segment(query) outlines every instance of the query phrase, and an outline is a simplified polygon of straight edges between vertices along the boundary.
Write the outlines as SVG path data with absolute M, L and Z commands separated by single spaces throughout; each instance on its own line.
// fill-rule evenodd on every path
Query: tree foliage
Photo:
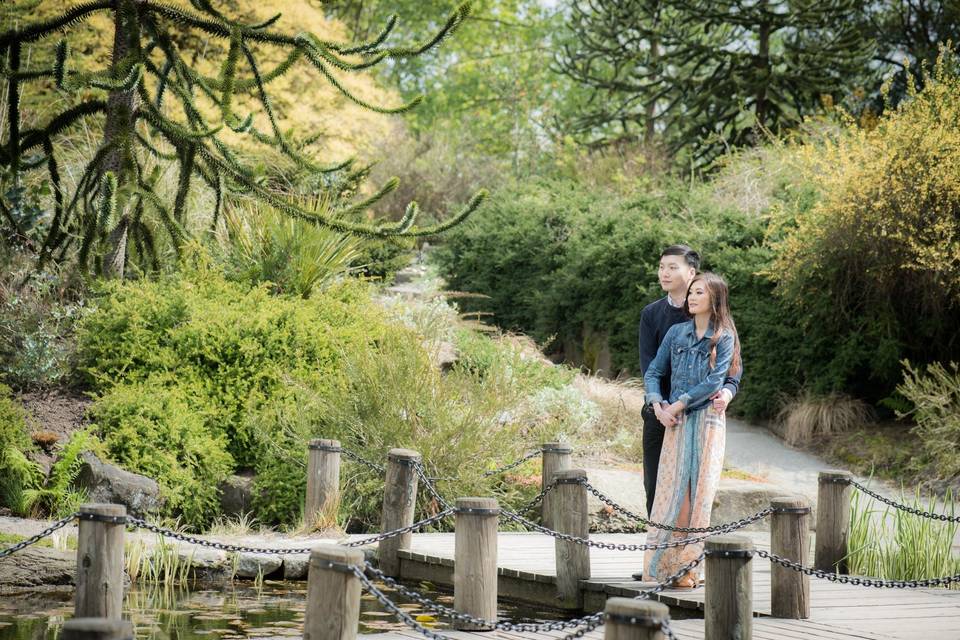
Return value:
M 363 71 L 384 63 L 417 57 L 435 48 L 462 24 L 470 12 L 469 2 L 456 7 L 429 39 L 411 46 L 387 46 L 385 42 L 398 23 L 396 16 L 389 17 L 381 31 L 363 43 L 325 41 L 310 33 L 288 34 L 273 29 L 279 15 L 256 24 L 234 20 L 205 0 L 191 0 L 192 9 L 159 0 L 92 0 L 69 8 L 54 17 L 0 33 L 0 45 L 8 94 L 7 134 L 0 150 L 0 164 L 14 195 L 0 210 L 9 234 L 21 238 L 43 261 L 75 258 L 83 268 L 91 264 L 104 273 L 123 274 L 128 253 L 148 267 L 158 265 L 158 235 L 163 234 L 176 249 L 188 238 L 188 196 L 198 181 L 216 194 L 212 222 L 217 225 L 225 200 L 237 197 L 258 199 L 291 216 L 347 233 L 397 237 L 435 234 L 456 225 L 478 207 L 483 195 L 478 193 L 459 213 L 429 227 L 414 227 L 418 209 L 413 202 L 396 222 L 371 223 L 362 219 L 367 209 L 397 187 L 397 180 L 389 180 L 368 196 L 355 196 L 368 170 L 347 157 L 325 163 L 308 152 L 311 136 L 297 140 L 279 127 L 277 112 L 267 88 L 270 83 L 301 65 L 310 65 L 347 99 L 366 109 L 389 114 L 406 112 L 421 102 L 422 95 L 398 105 L 376 105 L 349 91 L 338 76 Z M 22 56 L 24 45 L 53 38 L 99 12 L 113 18 L 113 56 L 107 68 L 93 72 L 76 70 L 67 40 L 57 43 L 55 61 L 51 67 L 29 68 Z M 337 204 L 328 210 L 306 208 L 270 184 L 237 150 L 238 139 L 279 152 L 288 164 L 319 179 L 326 198 Z M 86 165 L 72 193 L 66 191 L 55 142 L 65 131 L 94 116 L 103 120 L 103 141 Z M 19 94 L 30 83 L 49 79 L 77 100 L 38 127 L 23 128 Z M 25 172 L 46 170 L 54 204 L 52 217 L 40 236 L 31 238 L 23 227 L 22 179 Z M 195 68 L 181 42 L 185 32 L 228 43 L 227 53 L 217 75 L 206 75 Z M 157 194 L 158 171 L 149 171 L 149 156 L 175 164 L 178 175 L 176 192 L 170 203 Z M 265 46 L 279 48 L 286 57 L 274 68 L 264 69 L 257 59 Z M 246 113 L 239 110 L 239 96 L 251 94 L 260 113 Z M 213 118 L 201 105 L 213 105 Z

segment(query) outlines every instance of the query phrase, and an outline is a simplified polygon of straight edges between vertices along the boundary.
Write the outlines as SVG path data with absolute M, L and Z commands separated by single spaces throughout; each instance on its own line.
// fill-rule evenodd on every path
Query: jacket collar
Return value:
M 697 338 L 696 331 L 695 320 L 691 319 L 686 324 L 686 334 L 690 337 L 691 341 L 695 342 L 701 339 L 709 339 L 713 337 L 714 333 L 714 327 L 712 321 L 708 326 L 703 338 Z

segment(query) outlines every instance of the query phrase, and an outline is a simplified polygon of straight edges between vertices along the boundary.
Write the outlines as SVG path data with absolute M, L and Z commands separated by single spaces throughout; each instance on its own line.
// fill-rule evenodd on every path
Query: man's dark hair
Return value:
M 688 265 L 699 272 L 701 261 L 700 254 L 687 245 L 683 244 L 676 244 L 665 248 L 661 253 L 660 258 L 667 256 L 680 256 L 686 261 Z

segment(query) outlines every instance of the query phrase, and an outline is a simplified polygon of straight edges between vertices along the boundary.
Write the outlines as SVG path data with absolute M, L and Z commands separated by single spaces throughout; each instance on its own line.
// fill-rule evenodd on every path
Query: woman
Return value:
M 705 527 L 709 525 L 712 504 L 719 482 L 724 456 L 725 434 L 725 416 L 714 410 L 710 399 L 721 387 L 728 373 L 736 374 L 740 367 L 740 345 L 728 302 L 728 287 L 720 276 L 710 273 L 696 275 L 688 287 L 685 307 L 692 320 L 674 325 L 668 331 L 644 377 L 647 403 L 652 405 L 657 416 L 666 429 L 659 465 L 656 494 L 651 516 L 653 521 L 677 527 Z M 645 552 L 644 579 L 660 582 L 672 576 L 703 553 L 703 543 Z M 650 528 L 646 542 L 659 544 L 691 534 Z M 677 587 L 696 587 L 699 571 L 691 571 L 676 582 Z M 664 401 L 659 382 L 669 366 L 670 373 L 669 403 Z

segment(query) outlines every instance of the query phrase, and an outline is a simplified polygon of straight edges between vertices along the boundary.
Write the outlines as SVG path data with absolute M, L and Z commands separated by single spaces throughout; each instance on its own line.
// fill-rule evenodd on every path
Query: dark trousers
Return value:
M 655 495 L 659 463 L 665 432 L 665 428 L 658 420 L 652 407 L 648 405 L 642 410 L 643 424 L 643 469 L 647 511 L 648 518 L 651 516 Z

